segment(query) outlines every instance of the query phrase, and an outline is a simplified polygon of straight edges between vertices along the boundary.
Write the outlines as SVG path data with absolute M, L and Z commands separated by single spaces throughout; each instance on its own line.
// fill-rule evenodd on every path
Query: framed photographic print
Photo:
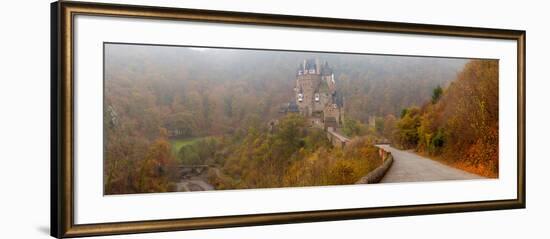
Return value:
M 280 15 L 77 2 L 56 2 L 51 5 L 52 39 L 51 80 L 52 84 L 51 233 L 53 237 L 70 237 L 336 220 L 521 208 L 525 208 L 525 31 Z

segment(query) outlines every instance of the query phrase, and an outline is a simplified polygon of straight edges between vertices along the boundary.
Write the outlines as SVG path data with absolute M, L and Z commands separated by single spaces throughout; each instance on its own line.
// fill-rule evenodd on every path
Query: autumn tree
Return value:
M 344 120 L 344 122 L 342 130 L 345 135 L 349 137 L 359 136 L 363 135 L 368 131 L 367 126 L 357 120 L 347 117 Z
M 395 132 L 396 122 L 397 121 L 396 117 L 392 114 L 388 114 L 384 119 L 384 125 L 382 134 L 385 139 L 389 140 L 393 140 Z
M 438 103 L 437 102 L 440 98 L 443 93 L 443 89 L 438 85 L 437 87 L 433 89 L 432 94 L 432 98 L 431 96 L 432 102 L 432 104 Z
M 396 126 L 398 130 L 395 135 L 395 139 L 397 139 L 398 144 L 404 148 L 414 148 L 417 146 L 419 138 L 418 131 L 420 124 L 420 108 L 413 107 L 402 111 L 402 118 L 397 122 Z
M 164 192 L 169 191 L 171 186 L 169 178 L 171 170 L 174 170 L 174 164 L 171 152 L 171 146 L 167 139 L 167 134 L 166 129 L 161 129 L 159 137 L 155 141 L 149 148 L 144 160 L 140 161 L 137 168 L 138 172 L 137 188 L 138 192 Z
M 499 135 L 498 118 L 499 114 L 498 95 L 499 91 L 498 82 L 498 61 L 492 60 L 473 60 L 465 66 L 464 70 L 459 74 L 457 80 L 450 85 L 448 89 L 448 93 L 445 98 L 441 100 L 445 107 L 443 111 L 443 117 L 448 119 L 445 125 L 446 131 L 448 135 L 449 146 L 446 151 L 447 155 L 451 155 L 459 153 L 466 158 L 466 164 L 485 175 L 492 176 L 498 175 L 498 149 Z

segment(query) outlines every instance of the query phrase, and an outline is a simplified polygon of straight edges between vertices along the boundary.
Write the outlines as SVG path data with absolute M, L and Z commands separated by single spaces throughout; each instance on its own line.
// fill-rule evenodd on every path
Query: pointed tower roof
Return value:
M 305 69 L 307 70 L 311 69 L 315 69 L 317 68 L 315 59 L 307 59 L 305 62 Z
M 321 70 L 321 74 L 326 75 L 331 75 L 333 72 L 329 65 L 327 61 L 326 60 Z

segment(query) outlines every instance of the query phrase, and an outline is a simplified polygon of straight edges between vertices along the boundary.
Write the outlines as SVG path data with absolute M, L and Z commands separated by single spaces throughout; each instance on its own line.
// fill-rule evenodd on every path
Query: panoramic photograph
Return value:
M 494 59 L 482 59 L 319 52 L 155 45 L 116 43 L 104 43 L 103 156 L 103 190 L 105 195 L 222 190 L 388 183 L 405 183 L 462 180 L 494 179 L 499 177 L 499 61 Z

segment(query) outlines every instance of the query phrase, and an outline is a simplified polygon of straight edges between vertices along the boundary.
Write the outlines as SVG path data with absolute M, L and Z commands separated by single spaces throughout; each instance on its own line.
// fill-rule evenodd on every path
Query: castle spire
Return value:
M 321 74 L 325 76 L 328 76 L 332 74 L 333 73 L 332 70 L 329 65 L 327 61 L 325 61 L 321 70 Z

